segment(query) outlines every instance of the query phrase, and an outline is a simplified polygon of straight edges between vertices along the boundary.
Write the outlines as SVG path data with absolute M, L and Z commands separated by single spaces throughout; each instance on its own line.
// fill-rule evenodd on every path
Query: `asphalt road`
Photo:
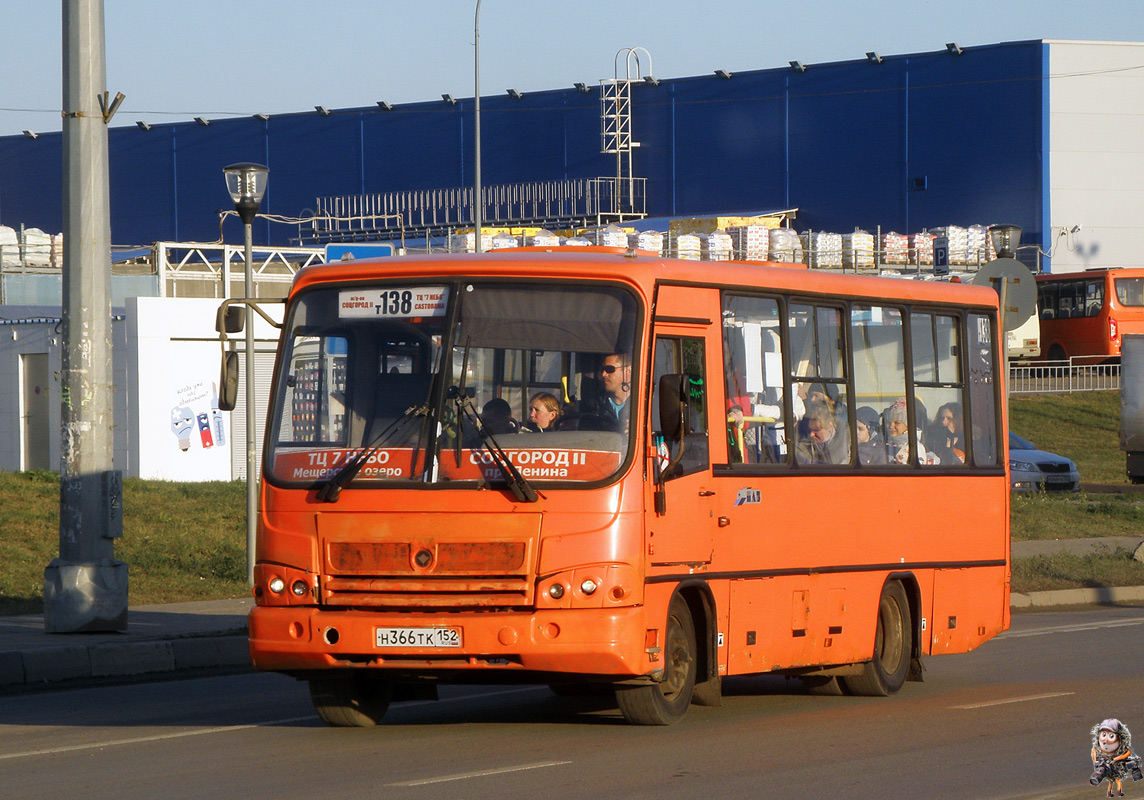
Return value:
M 896 698 L 813 697 L 802 692 L 800 682 L 771 677 L 727 680 L 723 708 L 693 707 L 682 723 L 664 729 L 627 726 L 607 698 L 562 698 L 539 686 L 445 688 L 440 701 L 395 704 L 381 727 L 370 729 L 333 729 L 322 726 L 312 711 L 305 685 L 283 676 L 261 674 L 0 696 L 0 796 L 7 798 L 315 798 L 617 798 L 1100 798 L 1105 790 L 1088 785 L 1090 728 L 1105 717 L 1117 716 L 1144 739 L 1144 608 L 1090 608 L 1076 611 L 1016 614 L 1012 630 L 971 654 L 928 659 L 925 683 L 909 683 Z M 1143 783 L 1126 785 L 1126 797 L 1144 797 Z

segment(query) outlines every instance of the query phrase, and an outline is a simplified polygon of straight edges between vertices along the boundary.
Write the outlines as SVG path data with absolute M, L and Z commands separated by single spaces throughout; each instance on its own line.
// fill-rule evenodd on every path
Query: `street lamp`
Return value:
M 252 255 L 252 223 L 259 209 L 268 181 L 268 167 L 258 164 L 245 162 L 231 165 L 223 169 L 227 188 L 244 227 L 245 263 L 245 297 L 248 304 L 254 297 Z M 245 327 L 246 370 L 246 435 L 247 457 L 246 479 L 247 521 L 247 583 L 253 586 L 253 573 L 257 524 L 257 497 L 255 433 L 254 344 L 254 316 L 248 313 Z
M 1022 230 L 1020 226 L 1009 224 L 998 224 L 989 227 L 989 233 L 993 247 L 997 254 L 997 258 L 1016 258 L 1016 252 L 1020 241 Z

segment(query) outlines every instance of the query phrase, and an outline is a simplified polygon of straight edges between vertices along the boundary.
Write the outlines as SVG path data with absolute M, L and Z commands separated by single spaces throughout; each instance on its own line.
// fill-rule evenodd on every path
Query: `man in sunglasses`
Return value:
M 611 354 L 605 357 L 601 370 L 601 377 L 604 391 L 599 410 L 604 417 L 612 421 L 616 430 L 627 431 L 630 413 L 631 375 L 631 364 L 626 354 Z

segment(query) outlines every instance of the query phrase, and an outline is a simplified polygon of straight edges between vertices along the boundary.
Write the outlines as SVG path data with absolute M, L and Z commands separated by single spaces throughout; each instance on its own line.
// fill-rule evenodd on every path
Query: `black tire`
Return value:
M 807 694 L 818 696 L 841 696 L 845 694 L 840 679 L 836 676 L 803 676 L 801 679 Z
M 912 649 L 912 623 L 908 600 L 905 590 L 899 581 L 891 581 L 884 586 L 879 603 L 873 659 L 865 663 L 862 674 L 843 678 L 846 687 L 852 694 L 866 696 L 885 696 L 896 693 L 904 685 L 909 671 Z
M 365 675 L 311 679 L 309 685 L 313 705 L 323 722 L 334 727 L 370 727 L 376 725 L 384 716 L 390 703 L 393 687 L 390 681 Z
M 616 701 L 626 721 L 633 724 L 650 725 L 670 725 L 683 717 L 691 703 L 697 672 L 695 628 L 689 608 L 681 597 L 675 596 L 669 607 L 663 647 L 664 679 L 659 684 L 636 686 L 620 686 L 616 688 Z

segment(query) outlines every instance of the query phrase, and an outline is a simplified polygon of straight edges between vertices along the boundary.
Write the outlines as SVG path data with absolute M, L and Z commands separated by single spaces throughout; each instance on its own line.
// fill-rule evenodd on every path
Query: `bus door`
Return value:
M 657 325 L 654 343 L 650 437 L 655 454 L 652 465 L 655 513 L 649 518 L 649 559 L 652 567 L 703 567 L 711 562 L 716 521 L 714 511 L 714 487 L 712 479 L 709 429 L 720 430 L 718 425 L 711 422 L 709 364 L 718 362 L 709 356 L 707 330 L 695 326 Z

